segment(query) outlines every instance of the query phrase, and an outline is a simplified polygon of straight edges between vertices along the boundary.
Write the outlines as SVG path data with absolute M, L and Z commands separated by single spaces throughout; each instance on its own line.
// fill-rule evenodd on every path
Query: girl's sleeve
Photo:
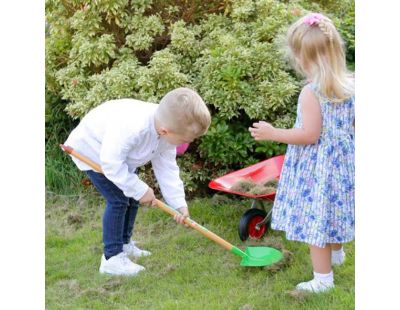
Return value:
M 152 159 L 152 163 L 153 169 L 161 190 L 162 194 L 168 205 L 176 209 L 183 207 L 187 207 L 185 196 L 183 183 L 179 175 L 179 168 L 176 162 L 176 148 L 174 148 L 160 153 L 159 155 Z
M 126 129 L 118 128 L 115 126 L 111 126 L 107 128 L 104 135 L 100 152 L 101 166 L 105 176 L 119 188 L 123 191 L 124 195 L 128 197 L 132 197 L 136 200 L 140 200 L 149 188 L 147 184 L 140 180 L 135 173 L 130 173 L 126 161 L 129 151 L 134 147 L 137 140 L 137 135 Z

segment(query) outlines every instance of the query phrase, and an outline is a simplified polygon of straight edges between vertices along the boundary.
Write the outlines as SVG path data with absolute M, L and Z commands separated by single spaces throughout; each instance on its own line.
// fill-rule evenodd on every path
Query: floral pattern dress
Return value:
M 317 143 L 309 145 L 288 145 L 273 208 L 271 227 L 276 230 L 286 231 L 286 239 L 304 242 L 319 247 L 325 247 L 326 243 L 344 243 L 354 240 L 355 209 L 354 192 L 355 183 L 354 130 L 355 111 L 354 106 L 354 97 L 341 103 L 331 103 L 319 93 L 314 84 L 307 85 L 317 96 L 320 102 L 322 118 L 322 132 Z M 297 117 L 294 127 L 298 128 L 302 126 L 302 120 L 300 104 L 298 102 Z

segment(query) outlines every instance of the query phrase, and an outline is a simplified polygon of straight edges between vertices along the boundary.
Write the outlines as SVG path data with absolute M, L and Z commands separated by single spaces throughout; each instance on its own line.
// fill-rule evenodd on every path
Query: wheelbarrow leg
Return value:
M 253 208 L 257 208 L 258 200 L 257 199 L 253 199 L 251 205 L 252 210 Z
M 260 230 L 260 227 L 270 221 L 270 220 L 272 216 L 272 208 L 271 208 L 263 220 L 255 225 L 256 230 Z
M 269 209 L 271 210 L 268 210 L 267 214 L 263 220 L 255 225 L 255 229 L 258 230 L 260 230 L 261 226 L 265 224 L 271 220 L 272 216 L 272 208 Z M 257 207 L 257 203 L 261 206 L 264 211 L 267 211 L 264 204 L 261 200 L 254 199 L 252 202 L 252 208 L 256 208 Z
M 260 206 L 262 210 L 267 211 L 265 207 L 265 206 L 261 200 L 257 199 L 253 199 L 252 201 L 251 208 L 257 208 L 257 204 L 258 205 Z
M 260 230 L 261 226 L 269 222 L 272 216 L 272 207 L 267 213 L 267 214 L 262 221 L 256 224 L 255 227 L 256 230 Z M 267 211 L 265 206 L 263 202 L 261 200 L 257 199 L 253 199 L 252 201 L 251 208 L 257 208 L 257 205 L 260 205 L 262 210 Z

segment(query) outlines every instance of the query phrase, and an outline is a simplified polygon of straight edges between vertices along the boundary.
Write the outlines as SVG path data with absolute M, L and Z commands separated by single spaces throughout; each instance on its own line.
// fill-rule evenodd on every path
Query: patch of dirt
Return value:
M 294 299 L 300 302 L 304 302 L 310 295 L 311 297 L 311 293 L 309 292 L 304 291 L 295 289 L 294 290 L 288 291 L 287 292 L 288 295 Z
M 67 290 L 75 294 L 79 293 L 81 289 L 80 284 L 79 286 L 79 281 L 75 279 L 66 279 L 58 281 L 57 280 L 57 285 L 62 288 Z
M 122 279 L 118 278 L 114 279 L 109 279 L 111 280 L 107 282 L 102 285 L 102 288 L 106 290 L 115 290 L 122 286 L 124 282 Z
M 85 296 L 89 298 L 103 298 L 111 293 L 112 292 L 102 287 L 98 287 L 100 288 L 89 288 L 81 291 L 79 295 L 81 296 Z
M 161 270 L 160 270 L 159 274 L 162 276 L 163 276 L 176 270 L 177 268 L 177 266 L 173 264 L 168 264 L 166 267 Z
M 260 241 L 260 240 L 255 240 L 249 239 L 251 240 L 246 241 L 246 246 L 262 246 L 271 247 L 276 249 L 282 252 L 283 255 L 283 259 L 276 263 L 272 265 L 263 267 L 266 271 L 274 273 L 283 269 L 290 265 L 293 259 L 293 253 L 288 250 L 284 248 L 283 242 L 281 237 L 267 236 Z
M 94 245 L 90 248 L 92 252 L 92 253 L 101 255 L 103 252 L 103 247 L 99 245 Z
M 289 266 L 291 263 L 293 259 L 293 253 L 285 249 L 281 249 L 281 251 L 283 255 L 283 259 L 282 259 L 278 262 L 270 266 L 266 266 L 265 269 L 266 270 L 270 272 L 276 272 L 281 270 Z
M 77 214 L 69 214 L 67 220 L 68 224 L 73 225 L 77 225 L 81 226 L 83 223 L 83 217 L 81 215 Z

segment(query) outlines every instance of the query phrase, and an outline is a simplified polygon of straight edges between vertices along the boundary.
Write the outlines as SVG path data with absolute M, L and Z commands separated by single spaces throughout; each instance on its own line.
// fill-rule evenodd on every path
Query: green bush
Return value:
M 91 109 L 106 100 L 127 97 L 156 102 L 169 90 L 182 86 L 192 87 L 205 99 L 212 113 L 213 122 L 208 134 L 192 145 L 188 152 L 192 163 L 201 163 L 202 169 L 195 173 L 189 167 L 183 172 L 194 188 L 209 176 L 209 171 L 224 171 L 241 167 L 284 152 L 285 145 L 269 142 L 254 142 L 247 129 L 254 122 L 262 119 L 280 127 L 290 128 L 294 123 L 297 97 L 303 83 L 288 65 L 282 49 L 282 38 L 288 25 L 308 10 L 321 11 L 335 20 L 348 46 L 348 60 L 354 61 L 354 1 L 316 1 L 304 0 L 286 1 L 270 0 L 208 1 L 190 0 L 151 1 L 103 0 L 89 2 L 82 0 L 46 0 L 46 87 L 52 95 L 62 98 L 61 105 L 72 119 L 79 119 Z
M 242 108 L 250 117 L 261 117 L 266 115 L 271 107 L 276 111 L 285 111 L 284 105 L 296 94 L 295 80 L 285 70 L 285 65 L 273 45 L 272 40 L 280 28 L 287 25 L 290 16 L 289 7 L 277 1 L 235 2 L 228 16 L 211 14 L 198 24 L 194 25 L 178 21 L 167 28 L 159 15 L 146 15 L 147 10 L 151 9 L 152 1 L 134 1 L 132 5 L 127 1 L 98 1 L 87 4 L 83 1 L 65 1 L 47 0 L 46 5 L 46 16 L 49 27 L 49 35 L 46 41 L 46 72 L 54 90 L 69 102 L 67 110 L 72 117 L 82 117 L 90 109 L 107 99 L 123 97 L 128 95 L 145 100 L 158 100 L 172 87 L 187 85 L 193 86 L 228 119 L 239 114 L 237 110 Z M 153 46 L 162 35 L 167 30 L 172 44 L 158 51 Z M 152 51 L 149 61 L 143 64 L 140 58 L 140 51 Z M 246 15 L 243 11 L 255 11 Z M 277 87 L 271 87 L 273 81 Z
M 285 145 L 269 141 L 261 142 L 256 142 L 250 135 L 244 121 L 232 124 L 228 124 L 227 122 L 218 120 L 218 118 L 214 118 L 213 123 L 208 133 L 201 140 L 199 147 L 200 155 L 204 160 L 206 164 L 210 164 L 220 168 L 229 167 L 232 169 L 238 169 L 241 167 L 250 165 L 266 158 L 266 154 L 269 157 L 281 154 L 285 151 Z
M 228 166 L 234 163 L 238 163 L 249 164 L 248 152 L 252 150 L 253 144 L 252 138 L 243 126 L 240 131 L 235 132 L 235 127 L 222 121 L 223 122 L 214 122 L 214 126 L 211 127 L 207 135 L 202 140 L 202 142 L 199 147 L 200 153 L 207 163 L 213 163 L 220 166 Z

